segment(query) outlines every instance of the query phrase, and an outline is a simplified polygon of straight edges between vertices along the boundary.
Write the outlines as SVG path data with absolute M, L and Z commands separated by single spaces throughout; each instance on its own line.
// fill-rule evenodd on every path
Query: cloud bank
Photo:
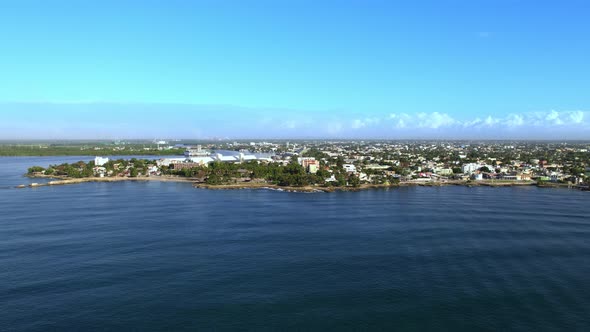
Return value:
M 388 118 L 396 128 L 429 128 L 434 129 L 446 127 L 478 128 L 496 128 L 541 127 L 551 128 L 557 126 L 578 126 L 584 124 L 588 114 L 582 111 L 559 111 L 552 110 L 547 112 L 533 112 L 517 114 L 509 114 L 503 117 L 494 117 L 490 115 L 483 117 L 478 116 L 472 119 L 464 120 L 455 119 L 448 114 L 436 112 L 411 114 L 403 113 L 391 113 Z
M 252 108 L 224 105 L 158 104 L 81 102 L 77 103 L 0 103 L 0 139 L 100 139 L 123 138 L 192 138 L 197 139 L 220 138 L 238 139 L 243 138 L 316 138 L 421 139 L 590 139 L 590 112 L 579 110 L 555 110 L 489 115 L 460 116 L 438 111 L 413 113 L 407 112 L 367 113 L 336 110 L 328 111 L 319 111 L 266 108 Z

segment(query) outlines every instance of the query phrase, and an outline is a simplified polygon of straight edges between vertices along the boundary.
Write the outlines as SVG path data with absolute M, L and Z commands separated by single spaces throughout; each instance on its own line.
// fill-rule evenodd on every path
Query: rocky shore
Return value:
M 362 184 L 357 187 L 333 187 L 311 186 L 295 187 L 281 186 L 265 183 L 244 183 L 220 185 L 194 184 L 195 187 L 199 188 L 219 190 L 246 189 L 268 189 L 291 192 L 325 192 L 348 191 L 359 191 L 373 189 L 382 189 L 402 187 L 417 186 L 442 187 L 443 186 L 479 186 L 498 187 L 521 186 L 527 186 L 536 185 L 536 182 L 530 181 L 518 181 L 504 182 L 480 181 L 476 182 L 466 181 L 428 182 L 401 182 L 397 184 Z

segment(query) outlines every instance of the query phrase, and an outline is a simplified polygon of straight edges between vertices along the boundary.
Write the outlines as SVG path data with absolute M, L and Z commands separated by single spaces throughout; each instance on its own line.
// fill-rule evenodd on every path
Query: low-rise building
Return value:
M 346 172 L 352 173 L 356 173 L 356 166 L 352 164 L 344 164 L 343 167 Z
M 94 162 L 95 162 L 95 166 L 102 166 L 109 162 L 109 158 L 105 157 L 102 157 L 96 156 Z
M 482 166 L 478 165 L 480 164 L 474 163 L 463 164 L 462 169 L 463 173 L 467 173 L 466 174 L 475 172 L 477 170 Z

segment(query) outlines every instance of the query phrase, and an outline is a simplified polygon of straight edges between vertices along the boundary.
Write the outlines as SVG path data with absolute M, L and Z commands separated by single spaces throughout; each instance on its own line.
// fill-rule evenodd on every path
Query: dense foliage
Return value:
M 310 185 L 322 185 L 326 186 L 331 185 L 344 186 L 347 182 L 347 177 L 342 173 L 337 173 L 336 177 L 337 181 L 332 184 L 325 180 L 332 175 L 328 171 L 321 169 L 315 174 L 307 173 L 304 168 L 293 159 L 291 162 L 284 166 L 278 163 L 259 163 L 255 161 L 251 161 L 239 164 L 215 162 L 205 166 L 175 170 L 168 168 L 162 168 L 166 174 L 175 175 L 186 177 L 193 177 L 203 179 L 208 184 L 214 185 L 235 183 L 239 180 L 263 180 L 281 186 L 289 186 L 298 187 Z
M 93 161 L 88 162 L 80 161 L 72 164 L 65 163 L 58 165 L 51 165 L 46 169 L 39 166 L 34 166 L 28 169 L 28 174 L 42 173 L 46 175 L 63 176 L 73 178 L 81 178 L 92 177 L 96 175 L 94 169 L 96 165 Z M 122 159 L 116 160 L 111 160 L 104 165 L 103 166 L 105 175 L 112 176 L 126 176 L 135 177 L 147 174 L 148 166 L 155 163 L 151 161 L 143 159 L 133 159 L 127 160 Z

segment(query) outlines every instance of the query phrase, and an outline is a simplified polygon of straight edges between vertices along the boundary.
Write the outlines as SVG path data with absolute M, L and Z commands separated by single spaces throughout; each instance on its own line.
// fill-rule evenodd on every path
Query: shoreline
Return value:
M 583 190 L 588 190 L 588 188 L 572 185 L 557 183 L 546 183 L 540 184 L 534 181 L 455 181 L 435 182 L 431 181 L 427 182 L 401 182 L 397 184 L 390 185 L 380 184 L 363 184 L 358 187 L 332 187 L 310 186 L 295 187 L 291 186 L 281 186 L 270 183 L 258 182 L 215 185 L 211 185 L 203 183 L 198 183 L 195 178 L 172 177 L 165 176 L 139 177 L 102 177 L 72 178 L 56 176 L 40 175 L 26 175 L 30 178 L 34 178 L 55 179 L 45 183 L 33 183 L 26 185 L 19 185 L 14 188 L 31 188 L 64 185 L 68 185 L 92 182 L 156 181 L 165 182 L 192 183 L 193 187 L 202 189 L 215 190 L 261 189 L 265 189 L 288 192 L 302 192 L 306 193 L 319 192 L 326 192 L 349 191 L 354 192 L 375 189 L 383 189 L 420 186 L 427 187 L 459 186 L 474 187 L 505 187 L 528 186 L 535 186 L 541 188 L 565 188 Z
M 44 175 L 27 175 L 28 178 L 56 179 L 45 183 L 34 183 L 27 185 L 22 185 L 16 186 L 16 188 L 39 187 L 76 184 L 92 182 L 113 182 L 136 181 L 148 181 L 171 182 L 178 182 L 193 183 L 195 179 L 191 178 L 171 177 L 101 177 L 73 178 Z

